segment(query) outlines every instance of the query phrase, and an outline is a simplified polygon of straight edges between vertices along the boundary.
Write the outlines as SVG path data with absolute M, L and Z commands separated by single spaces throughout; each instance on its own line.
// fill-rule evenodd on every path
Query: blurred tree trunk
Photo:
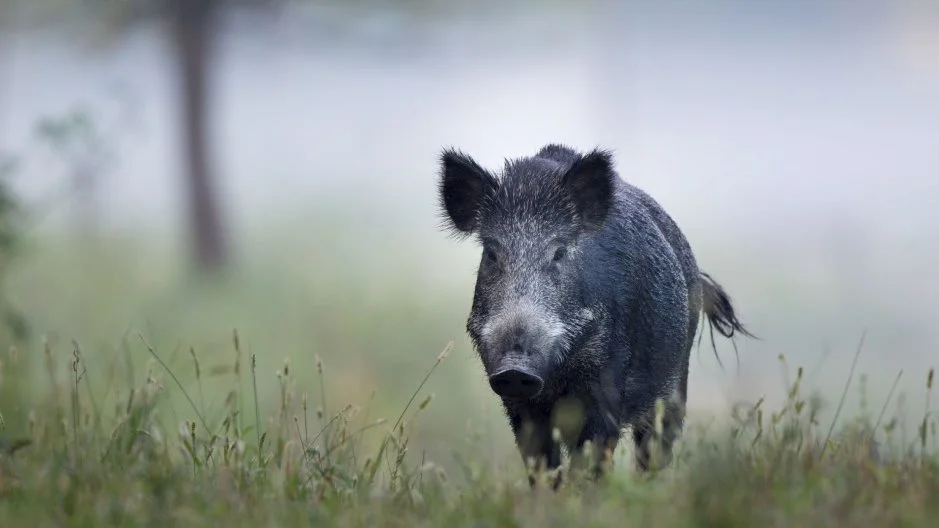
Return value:
M 178 67 L 183 116 L 185 165 L 188 199 L 188 211 L 193 253 L 197 267 L 202 271 L 216 271 L 226 264 L 228 252 L 221 214 L 214 186 L 213 173 L 209 159 L 207 85 L 209 77 L 209 63 L 214 37 L 213 17 L 216 7 L 216 0 L 166 0 Z

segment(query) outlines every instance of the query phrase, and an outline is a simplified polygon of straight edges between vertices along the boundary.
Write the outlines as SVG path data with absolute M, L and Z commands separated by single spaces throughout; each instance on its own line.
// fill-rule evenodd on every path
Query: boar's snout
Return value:
M 502 369 L 489 377 L 489 382 L 492 389 L 496 394 L 503 398 L 522 399 L 529 399 L 537 395 L 542 390 L 544 383 L 543 379 L 528 368 L 516 365 Z

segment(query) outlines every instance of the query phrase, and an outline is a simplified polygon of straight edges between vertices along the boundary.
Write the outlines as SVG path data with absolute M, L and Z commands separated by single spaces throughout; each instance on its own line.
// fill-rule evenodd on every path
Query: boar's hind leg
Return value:
M 513 413 L 510 417 L 510 421 L 517 445 L 526 468 L 529 472 L 529 484 L 534 487 L 536 481 L 534 473 L 544 470 L 556 470 L 561 464 L 561 452 L 559 443 L 552 438 L 550 423 L 546 416 L 536 416 L 517 414 Z M 560 478 L 558 474 L 553 483 L 553 487 L 557 488 L 560 484 Z
M 656 436 L 654 410 L 638 420 L 633 426 L 632 434 L 635 447 L 635 461 L 637 469 L 643 473 L 653 468 L 653 464 L 658 468 L 663 468 L 671 463 L 673 445 L 681 433 L 684 419 L 685 409 L 684 398 L 676 398 L 666 401 L 662 422 L 662 434 L 656 447 Z

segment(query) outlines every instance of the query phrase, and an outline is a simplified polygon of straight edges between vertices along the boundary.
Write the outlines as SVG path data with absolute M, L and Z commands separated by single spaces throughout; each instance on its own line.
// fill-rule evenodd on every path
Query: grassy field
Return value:
M 233 274 L 209 285 L 186 280 L 174 245 L 112 238 L 89 246 L 47 237 L 30 241 L 5 286 L 11 299 L 26 312 L 35 334 L 26 342 L 5 341 L 0 354 L 0 526 L 210 525 L 247 526 L 331 525 L 370 526 L 605 526 L 609 525 L 732 526 L 848 523 L 855 526 L 934 526 L 939 516 L 939 461 L 936 456 L 936 420 L 929 411 L 932 370 L 909 368 L 900 382 L 877 335 L 890 335 L 890 318 L 881 318 L 885 328 L 872 330 L 857 369 L 852 369 L 856 334 L 846 322 L 838 347 L 850 349 L 823 374 L 822 391 L 811 381 L 813 352 L 783 361 L 786 383 L 757 387 L 768 396 L 731 409 L 730 401 L 709 401 L 708 386 L 724 383 L 708 373 L 716 362 L 706 349 L 692 365 L 692 415 L 674 467 L 647 478 L 633 473 L 630 447 L 622 442 L 610 477 L 598 484 L 573 480 L 558 492 L 530 490 L 503 417 L 462 331 L 473 279 L 475 248 L 382 232 L 373 224 L 357 226 L 319 221 L 297 236 L 256 235 Z M 779 371 L 778 353 L 799 343 L 800 336 L 773 336 L 771 321 L 798 322 L 797 312 L 837 329 L 832 289 L 815 293 L 811 304 L 784 284 L 800 284 L 807 291 L 810 278 L 770 273 L 754 265 L 748 274 L 718 273 L 731 283 L 764 342 L 740 344 L 741 362 L 752 371 Z M 713 268 L 743 260 L 742 252 L 718 256 L 714 245 L 702 253 Z M 735 366 L 725 343 L 721 348 L 729 380 Z M 924 346 L 929 340 L 911 338 L 895 350 Z

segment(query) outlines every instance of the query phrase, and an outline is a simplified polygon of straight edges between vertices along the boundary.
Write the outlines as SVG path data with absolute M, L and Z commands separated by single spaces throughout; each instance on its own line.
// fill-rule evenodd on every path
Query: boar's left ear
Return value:
M 597 149 L 579 158 L 563 176 L 561 182 L 563 187 L 573 201 L 579 218 L 586 230 L 591 231 L 601 227 L 612 205 L 615 173 L 613 167 L 612 156 L 609 152 Z
M 448 220 L 448 226 L 460 234 L 468 235 L 477 229 L 478 211 L 484 199 L 498 187 L 496 178 L 469 156 L 453 149 L 446 149 L 441 153 L 440 164 L 439 199 Z

